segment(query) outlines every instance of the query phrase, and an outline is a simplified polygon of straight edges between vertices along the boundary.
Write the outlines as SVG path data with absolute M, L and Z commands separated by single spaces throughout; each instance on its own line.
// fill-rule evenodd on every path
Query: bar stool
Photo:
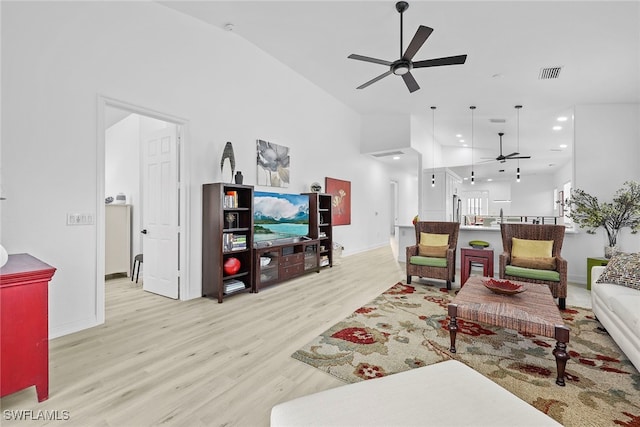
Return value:
M 143 254 L 139 254 L 134 257 L 134 261 L 131 276 L 131 281 L 133 281 L 134 272 L 136 272 L 136 266 L 137 264 L 137 269 L 136 278 L 135 282 L 138 283 L 138 278 L 139 274 L 140 266 L 143 262 Z

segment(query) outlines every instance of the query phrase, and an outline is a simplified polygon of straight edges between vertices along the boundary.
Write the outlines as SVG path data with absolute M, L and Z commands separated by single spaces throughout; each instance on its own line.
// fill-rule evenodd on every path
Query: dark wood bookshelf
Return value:
M 253 292 L 253 186 L 222 183 L 203 184 L 202 268 L 202 296 L 217 298 L 218 302 L 222 303 L 225 297 L 240 292 Z M 232 275 L 226 274 L 223 265 L 231 257 L 238 259 L 240 263 L 240 268 L 238 272 Z M 228 193 L 234 193 L 233 201 L 229 200 Z

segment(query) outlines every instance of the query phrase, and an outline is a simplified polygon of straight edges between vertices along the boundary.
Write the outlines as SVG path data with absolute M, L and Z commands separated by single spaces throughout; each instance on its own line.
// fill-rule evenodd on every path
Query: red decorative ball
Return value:
M 233 275 L 237 273 L 240 269 L 241 265 L 240 261 L 238 259 L 234 257 L 230 257 L 224 262 L 223 266 L 224 272 L 228 275 Z

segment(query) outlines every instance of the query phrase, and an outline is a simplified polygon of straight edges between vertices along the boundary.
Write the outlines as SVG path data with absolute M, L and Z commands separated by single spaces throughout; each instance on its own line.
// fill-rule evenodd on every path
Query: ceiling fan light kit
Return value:
M 389 75 L 394 74 L 402 77 L 410 93 L 417 91 L 420 87 L 411 73 L 412 69 L 419 68 L 464 64 L 466 60 L 467 55 L 461 55 L 431 59 L 413 62 L 412 59 L 434 30 L 429 27 L 420 25 L 417 30 L 413 38 L 407 47 L 403 55 L 403 13 L 408 9 L 409 5 L 406 1 L 399 1 L 395 6 L 400 15 L 400 58 L 395 61 L 390 61 L 354 54 L 349 55 L 348 58 L 388 66 L 388 71 L 376 77 L 357 87 L 357 89 L 363 89 Z

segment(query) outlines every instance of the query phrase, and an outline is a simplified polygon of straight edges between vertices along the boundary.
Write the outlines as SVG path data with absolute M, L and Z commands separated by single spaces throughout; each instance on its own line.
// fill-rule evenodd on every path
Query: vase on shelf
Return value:
M 235 183 L 241 185 L 243 184 L 243 176 L 241 172 L 242 171 L 237 171 L 235 175 Z
M 613 245 L 614 246 L 609 245 L 605 245 L 607 246 L 604 246 L 604 254 L 605 258 L 610 259 L 617 251 L 617 246 Z

